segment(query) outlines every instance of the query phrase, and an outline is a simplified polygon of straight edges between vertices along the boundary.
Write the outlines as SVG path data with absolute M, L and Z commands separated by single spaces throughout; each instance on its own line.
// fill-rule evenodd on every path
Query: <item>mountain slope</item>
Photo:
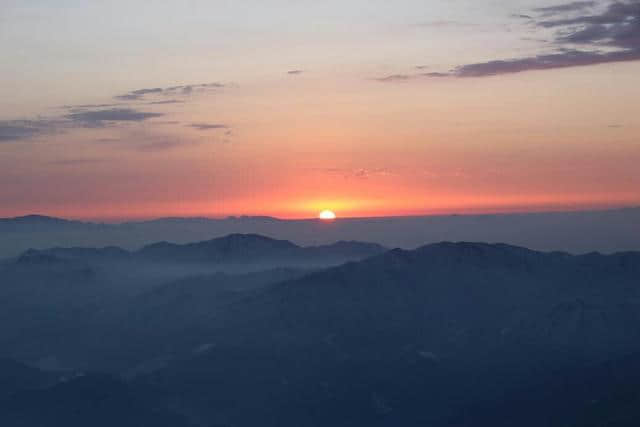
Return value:
M 0 398 L 0 422 L 3 426 L 22 427 L 62 426 L 69 427 L 101 426 L 106 427 L 118 426 L 127 427 L 183 427 L 192 426 L 185 419 L 166 410 L 154 407 L 149 401 L 150 389 L 134 390 L 127 383 L 109 376 L 92 374 L 78 376 L 65 381 L 60 381 L 48 387 L 20 391 L 8 397 Z
M 445 243 L 426 246 L 413 251 L 394 250 L 372 258 L 314 273 L 299 279 L 273 285 L 218 314 L 207 328 L 192 335 L 193 342 L 205 340 L 216 345 L 183 363 L 175 362 L 147 379 L 177 395 L 189 395 L 192 409 L 215 422 L 237 425 L 284 425 L 388 426 L 451 425 L 450 420 L 476 406 L 490 405 L 520 390 L 543 388 L 554 375 L 607 361 L 640 349 L 640 253 L 574 256 L 562 253 L 541 253 L 511 246 L 467 243 Z

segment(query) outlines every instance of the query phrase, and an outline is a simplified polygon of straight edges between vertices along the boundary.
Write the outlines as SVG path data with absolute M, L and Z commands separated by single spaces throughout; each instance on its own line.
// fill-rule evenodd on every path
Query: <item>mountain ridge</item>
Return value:
M 176 218 L 126 222 L 113 224 L 69 221 L 57 225 L 56 218 L 28 217 L 31 221 L 0 220 L 0 257 L 16 256 L 31 247 L 41 249 L 57 246 L 87 246 L 92 247 L 119 246 L 128 250 L 137 250 L 154 242 L 165 241 L 182 244 L 199 240 L 203 236 L 221 237 L 234 233 L 271 235 L 305 246 L 327 244 L 341 240 L 373 241 L 389 248 L 397 247 L 412 249 L 427 243 L 443 241 L 467 241 L 500 242 L 546 251 L 559 250 L 576 254 L 595 250 L 608 253 L 630 250 L 640 250 L 640 207 L 614 210 L 473 215 L 475 214 L 366 218 L 342 218 L 329 222 L 316 219 L 292 220 L 258 217 L 233 217 L 222 219 L 196 218 Z
M 56 247 L 45 249 L 35 249 L 31 248 L 19 255 L 18 260 L 58 258 L 70 258 L 131 257 L 142 260 L 207 261 L 221 261 L 245 257 L 297 256 L 301 257 L 326 255 L 362 256 L 381 253 L 387 250 L 383 246 L 373 243 L 354 241 L 339 241 L 331 244 L 312 246 L 299 246 L 287 240 L 275 239 L 254 233 L 248 234 L 233 233 L 226 236 L 184 244 L 177 244 L 164 241 L 147 245 L 136 251 L 131 251 L 115 246 L 108 246 L 99 248 L 87 247 Z

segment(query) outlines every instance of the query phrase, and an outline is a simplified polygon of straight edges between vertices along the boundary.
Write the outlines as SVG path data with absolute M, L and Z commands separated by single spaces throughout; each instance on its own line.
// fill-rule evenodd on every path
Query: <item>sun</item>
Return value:
M 336 215 L 333 211 L 329 210 L 324 210 L 319 213 L 319 218 L 323 220 L 332 220 L 336 219 Z

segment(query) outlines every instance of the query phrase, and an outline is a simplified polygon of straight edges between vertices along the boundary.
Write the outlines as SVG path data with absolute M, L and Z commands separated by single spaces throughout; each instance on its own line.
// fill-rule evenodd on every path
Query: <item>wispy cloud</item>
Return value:
M 529 20 L 533 20 L 534 19 L 533 16 L 526 14 L 512 14 L 511 17 L 513 18 Z
M 427 73 L 424 73 L 419 76 L 421 76 L 433 78 L 446 77 L 450 77 L 450 74 L 448 73 L 436 72 L 431 72 Z
M 490 61 L 464 65 L 458 67 L 450 73 L 459 77 L 479 77 L 536 70 L 543 70 L 601 64 L 606 63 L 635 61 L 640 60 L 640 0 L 611 3 L 604 11 L 598 14 L 582 15 L 570 18 L 538 20 L 535 24 L 541 28 L 552 28 L 557 29 L 552 45 L 556 48 L 555 52 L 528 57 Z M 536 9 L 537 12 L 543 13 L 545 17 L 554 16 L 559 13 L 579 11 L 595 6 L 595 2 L 574 2 L 563 5 Z
M 419 76 L 419 74 L 390 74 L 392 75 L 382 76 L 384 77 L 375 78 L 374 80 L 382 82 L 400 82 L 410 80 L 415 78 Z
M 99 127 L 109 122 L 137 122 L 146 120 L 151 118 L 163 116 L 163 113 L 138 111 L 130 108 L 112 108 L 114 109 L 77 111 L 66 115 L 66 118 L 77 124 L 88 127 Z
M 636 61 L 640 60 L 640 0 L 613 1 L 601 12 L 585 14 L 596 6 L 595 1 L 578 1 L 547 7 L 533 9 L 538 17 L 522 14 L 511 17 L 531 19 L 535 27 L 541 29 L 555 29 L 555 35 L 548 45 L 552 50 L 532 56 L 491 60 L 461 65 L 449 71 L 417 74 L 397 74 L 375 79 L 381 82 L 405 81 L 425 77 L 483 77 L 537 70 L 547 70 L 608 63 Z
M 570 12 L 583 11 L 586 9 L 594 7 L 597 3 L 594 1 L 576 1 L 568 3 L 556 5 L 547 7 L 534 8 L 533 11 L 541 14 L 550 16 L 562 13 Z
M 177 125 L 181 123 L 182 122 L 174 120 L 156 121 L 151 122 L 155 125 Z
M 380 82 L 404 82 L 427 77 L 433 78 L 444 77 L 451 77 L 451 73 L 431 72 L 422 73 L 408 74 L 395 74 L 373 79 Z M 424 68 L 418 68 L 423 69 Z
M 291 70 L 287 71 L 287 74 L 292 75 L 297 75 L 301 74 L 305 72 L 304 70 L 296 69 L 295 70 Z
M 0 142 L 8 142 L 26 140 L 55 131 L 56 125 L 56 121 L 51 119 L 39 119 L 23 120 L 18 120 L 0 121 Z
M 640 59 L 640 51 L 622 51 L 601 53 L 590 51 L 571 50 L 563 52 L 508 60 L 497 60 L 460 66 L 450 74 L 457 77 L 483 77 L 537 70 L 544 70 L 593 65 L 614 62 L 636 61 Z
M 136 100 L 143 98 L 145 95 L 162 93 L 164 89 L 160 88 L 151 88 L 147 89 L 140 89 L 132 91 L 126 94 L 120 95 L 115 96 L 116 99 L 129 101 Z
M 193 123 L 186 126 L 199 130 L 203 131 L 206 130 L 227 129 L 229 128 L 229 126 L 224 124 L 220 124 L 200 123 Z
M 213 89 L 225 87 L 225 85 L 221 83 L 202 83 L 198 84 L 194 84 L 173 86 L 164 88 L 158 87 L 133 90 L 127 93 L 114 96 L 115 99 L 126 101 L 135 101 L 144 100 L 149 95 L 170 95 L 174 96 L 179 95 L 188 95 L 196 90 L 201 89 L 199 90 Z
M 173 99 L 169 99 L 171 100 L 166 100 L 158 101 L 148 102 L 149 105 L 160 105 L 173 104 L 177 104 L 184 103 L 184 101 Z
M 88 104 L 70 105 L 66 105 L 62 106 L 62 108 L 72 110 L 80 109 L 93 108 L 107 108 L 120 106 L 123 104 L 119 103 L 110 103 L 108 104 Z
M 67 132 L 77 128 L 101 128 L 107 126 L 111 127 L 133 123 L 144 122 L 150 119 L 166 116 L 168 114 L 157 110 L 164 106 L 185 103 L 190 94 L 226 87 L 223 83 L 201 83 L 166 87 L 158 87 L 138 89 L 113 97 L 121 102 L 85 104 L 71 104 L 58 107 L 67 111 L 48 118 L 38 117 L 19 120 L 0 120 L 0 142 L 9 142 L 24 141 L 59 132 Z M 229 128 L 225 125 L 200 123 L 194 123 L 191 127 L 202 130 Z M 157 120 L 148 123 L 154 125 L 179 125 L 180 121 L 170 120 L 161 121 Z M 156 107 L 153 111 L 145 111 L 131 105 L 143 106 L 141 101 L 145 101 L 143 105 L 152 105 Z

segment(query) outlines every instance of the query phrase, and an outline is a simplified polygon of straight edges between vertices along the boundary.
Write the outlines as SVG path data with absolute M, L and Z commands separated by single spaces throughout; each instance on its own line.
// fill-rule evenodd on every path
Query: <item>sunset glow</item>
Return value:
M 324 210 L 319 213 L 319 218 L 323 220 L 332 220 L 336 219 L 336 214 L 332 211 L 328 210 Z
M 492 2 L 480 7 L 476 1 L 409 1 L 405 7 L 392 7 L 386 2 L 320 2 L 298 7 L 276 0 L 288 13 L 286 30 L 279 20 L 278 7 L 254 0 L 244 6 L 195 1 L 187 8 L 174 1 L 163 2 L 162 11 L 148 10 L 146 2 L 110 2 L 64 8 L 45 2 L 31 13 L 21 1 L 11 0 L 3 4 L 3 36 L 0 40 L 4 64 L 0 113 L 0 182 L 0 217 L 34 213 L 104 220 L 172 216 L 266 215 L 282 218 L 313 218 L 328 205 L 342 217 L 394 216 L 442 213 L 533 211 L 640 205 L 640 122 L 639 48 L 595 30 L 579 47 L 565 41 L 574 27 L 549 28 L 542 8 L 554 6 L 554 1 Z M 610 18 L 605 4 L 560 13 L 557 18 L 575 19 L 585 13 Z M 602 53 L 576 62 L 566 53 L 579 48 L 586 52 L 623 51 L 625 60 Z M 132 22 L 118 20 L 118 7 L 129 11 Z M 101 25 L 88 25 L 100 16 Z M 171 15 L 171 23 L 157 19 Z

